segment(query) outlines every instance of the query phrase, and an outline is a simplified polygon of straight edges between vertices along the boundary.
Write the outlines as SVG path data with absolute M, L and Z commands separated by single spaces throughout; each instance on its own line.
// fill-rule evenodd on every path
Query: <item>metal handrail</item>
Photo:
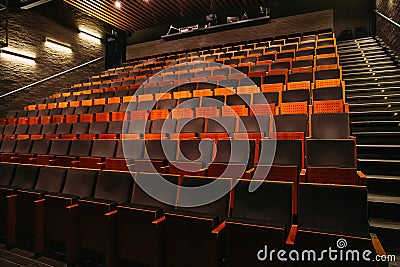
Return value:
M 37 85 L 44 82 L 51 80 L 65 74 L 81 68 L 96 62 L 101 60 L 105 58 L 104 57 L 100 57 L 80 65 L 64 71 L 46 78 L 36 82 L 20 88 L 9 92 L 2 95 L 0 97 L 1 98 L 5 97 L 18 92 Z
M 400 24 L 395 21 L 392 19 L 381 13 L 377 10 L 375 10 L 373 11 L 382 17 L 396 26 L 400 28 Z

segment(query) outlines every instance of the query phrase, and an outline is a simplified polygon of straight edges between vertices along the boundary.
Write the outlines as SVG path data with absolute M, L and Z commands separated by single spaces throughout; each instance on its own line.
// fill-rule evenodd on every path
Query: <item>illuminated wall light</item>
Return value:
M 118 0 L 116 1 L 115 2 L 115 7 L 119 9 L 123 6 L 122 5 L 120 1 Z
M 98 43 L 101 43 L 101 37 L 99 35 L 86 30 L 80 29 L 80 31 L 79 36 L 90 41 Z
M 57 50 L 69 53 L 73 52 L 70 46 L 54 40 L 46 38 L 46 42 L 45 43 L 47 46 Z
M 6 48 L 8 49 L 1 49 L 1 56 L 10 60 L 17 60 L 27 64 L 35 64 L 35 56 L 26 54 L 19 51 L 15 50 L 11 48 Z

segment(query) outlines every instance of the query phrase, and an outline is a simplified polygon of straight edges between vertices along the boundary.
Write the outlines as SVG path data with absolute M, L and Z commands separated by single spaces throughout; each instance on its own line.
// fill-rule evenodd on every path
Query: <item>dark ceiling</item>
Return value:
M 223 13 L 227 10 L 235 10 L 251 6 L 257 6 L 261 0 L 119 0 L 123 6 L 118 10 L 115 6 L 115 0 L 64 0 L 64 1 L 89 14 L 103 21 L 120 29 L 128 31 L 134 31 L 151 28 L 161 25 L 170 24 L 185 19 L 201 18 L 208 14 L 213 10 L 217 13 Z

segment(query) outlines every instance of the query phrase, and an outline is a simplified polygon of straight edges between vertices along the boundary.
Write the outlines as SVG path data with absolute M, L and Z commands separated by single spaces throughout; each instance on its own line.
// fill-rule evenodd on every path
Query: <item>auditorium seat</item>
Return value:
M 259 180 L 280 181 L 293 182 L 293 214 L 297 214 L 297 186 L 300 181 L 305 181 L 304 173 L 306 172 L 303 170 L 304 166 L 304 155 L 303 140 L 261 140 L 257 164 L 255 168 L 251 173 L 253 180 Z
M 220 266 L 223 260 L 222 253 L 223 232 L 221 225 L 230 214 L 229 210 L 230 206 L 230 192 L 232 185 L 231 179 L 222 178 L 218 179 L 183 176 L 177 198 L 177 210 L 172 212 L 166 212 L 164 224 L 165 234 L 165 266 L 186 267 L 189 262 L 196 262 L 196 265 L 213 267 Z M 213 185 L 219 188 L 223 192 L 227 192 L 220 198 L 210 203 L 197 207 L 189 207 L 192 200 L 201 198 L 201 192 L 197 192 L 197 197 L 193 196 L 194 192 L 187 187 L 197 187 L 206 185 L 210 183 L 214 183 Z M 187 208 L 180 208 L 183 206 Z
M 0 189 L 0 237 L 4 240 L 7 232 L 8 226 L 8 220 L 6 219 L 8 215 L 7 212 L 8 206 L 7 199 L 7 195 L 10 193 L 6 191 L 4 192 Z M 0 163 L 0 170 L 1 174 L 0 179 L 0 188 L 6 187 L 9 187 L 13 181 L 15 170 L 18 165 L 17 164 L 5 163 Z
M 285 75 L 279 74 L 281 75 L 271 75 L 265 76 L 263 80 L 262 91 L 265 92 L 280 92 L 284 90 L 286 84 L 287 78 L 287 76 Z
M 24 164 L 17 164 L 15 170 L 11 183 L 0 186 L 0 207 L 7 207 L 6 209 L 2 210 L 0 214 L 5 217 L 0 218 L 0 221 L 6 224 L 7 233 L 2 233 L 6 235 L 6 243 L 11 245 L 16 243 L 16 237 L 12 231 L 15 227 L 17 216 L 16 212 L 17 204 L 17 197 L 16 190 L 21 189 L 32 189 L 35 187 L 40 169 L 40 166 Z M 10 176 L 10 169 L 8 173 Z
M 310 91 L 313 80 L 313 73 L 311 72 L 298 72 L 290 74 L 289 74 L 288 78 L 288 82 L 287 89 L 290 90 L 299 90 L 306 89 Z
M 41 154 L 36 156 L 36 159 L 30 159 L 31 163 L 42 165 L 50 165 L 54 160 L 55 156 L 66 156 L 70 150 L 71 142 L 71 140 L 52 140 L 49 153 L 47 154 Z
M 269 137 L 270 129 L 270 116 L 245 116 L 239 118 L 238 123 L 238 130 L 234 134 L 234 139 L 245 139 L 243 140 L 252 139 L 258 140 Z
M 71 143 L 70 149 L 68 153 L 69 154 L 62 155 L 58 155 L 54 158 L 56 159 L 51 159 L 49 163 L 52 165 L 60 166 L 73 167 L 77 167 L 78 165 L 76 161 L 81 157 L 87 157 L 89 156 L 92 149 L 92 140 L 72 140 Z
M 60 193 L 64 185 L 65 178 L 68 168 L 45 166 L 41 166 L 35 186 L 31 188 L 24 188 L 16 190 L 17 198 L 17 204 L 15 210 L 9 210 L 9 212 L 17 214 L 15 226 L 10 229 L 8 234 L 16 237 L 16 242 L 19 243 L 31 240 L 33 241 L 33 251 L 36 253 L 42 252 L 44 248 L 39 245 L 43 234 L 44 228 L 43 220 L 45 209 L 45 202 L 44 195 L 49 192 Z
M 130 172 L 118 172 L 105 170 L 100 172 L 97 180 L 93 197 L 85 197 L 78 200 L 78 205 L 70 208 L 71 212 L 77 212 L 77 243 L 79 251 L 79 258 L 84 259 L 89 256 L 88 251 L 90 251 L 104 254 L 105 263 L 109 267 L 114 257 L 112 252 L 114 248 L 115 228 L 111 227 L 112 223 L 110 219 L 119 203 L 127 203 L 130 201 L 133 187 L 133 179 Z M 73 247 L 72 251 L 75 251 Z
M 17 144 L 17 140 L 15 139 L 4 139 L 1 144 L 0 150 L 1 154 L 1 161 L 4 162 L 10 162 L 11 158 L 12 157 L 14 156 L 14 152 Z
M 211 117 L 207 119 L 205 129 L 203 133 L 200 133 L 200 138 L 203 139 L 208 139 L 206 138 L 218 140 L 224 139 L 228 139 L 229 137 L 233 137 L 233 133 L 235 132 L 236 128 L 236 117 Z
M 163 186 L 163 191 L 159 193 L 163 200 L 169 202 L 169 204 L 159 201 L 152 197 L 142 186 L 145 185 L 147 189 L 152 188 L 156 188 L 162 184 L 156 179 L 164 179 L 173 185 L 178 186 L 179 180 L 179 176 L 144 173 L 139 173 L 135 178 L 135 182 L 133 190 L 132 199 L 129 203 L 122 204 L 117 206 L 117 213 L 115 214 L 116 234 L 116 243 L 115 250 L 121 265 L 132 263 L 155 267 L 162 265 L 164 262 L 165 252 L 163 247 L 164 227 L 165 222 L 164 213 L 174 211 L 177 194 L 177 188 Z M 132 251 L 132 239 L 139 245 Z
M 176 129 L 177 121 L 176 119 L 162 119 L 158 120 L 153 120 L 151 123 L 150 131 L 149 133 L 145 135 L 145 139 L 149 140 L 150 139 L 158 139 L 169 138 L 171 133 L 176 133 Z
M 169 163 L 168 170 L 170 174 L 188 175 L 195 176 L 206 176 L 206 167 L 212 162 L 214 150 L 214 141 L 205 139 L 207 140 L 181 140 L 179 144 L 179 148 L 178 155 L 176 160 L 170 160 Z
M 314 183 L 330 183 L 350 185 L 366 185 L 365 177 L 361 172 L 357 171 L 357 160 L 355 139 L 310 139 L 306 141 L 307 161 L 307 182 Z
M 188 118 L 186 119 L 179 119 L 177 122 L 177 134 L 174 134 L 170 135 L 171 140 L 172 139 L 191 139 L 195 137 L 200 133 L 204 132 L 205 126 L 205 118 L 196 118 L 192 119 Z
M 318 255 L 328 247 L 334 244 L 342 245 L 337 242 L 343 238 L 346 242 L 345 249 L 362 251 L 369 250 L 373 253 L 368 256 L 372 260 L 376 254 L 381 255 L 385 253 L 377 237 L 369 232 L 367 197 L 367 191 L 365 187 L 355 186 L 345 186 L 314 184 L 299 184 L 299 203 L 298 224 L 297 231 L 294 232 L 293 239 L 294 248 L 298 250 L 313 248 Z M 332 263 L 327 256 L 325 260 L 318 263 L 313 263 L 309 262 L 300 264 L 302 266 L 336 266 L 338 262 Z M 360 257 L 361 261 L 350 264 L 353 266 L 376 266 L 376 262 L 370 261 L 365 261 Z
M 280 96 L 279 92 L 264 92 L 266 93 L 253 94 L 253 104 L 275 104 L 277 107 L 279 104 L 280 100 Z
M 146 172 L 155 173 L 153 172 L 163 173 L 165 172 L 164 168 L 168 165 L 168 161 L 176 159 L 176 153 L 178 145 L 177 140 L 169 140 L 165 139 L 163 140 L 147 140 L 145 143 L 145 151 L 142 159 L 135 159 L 130 169 L 136 172 Z
M 61 193 L 52 192 L 44 196 L 45 200 L 44 204 L 46 211 L 44 217 L 44 231 L 42 237 L 42 243 L 50 241 L 55 241 L 65 244 L 67 258 L 66 260 L 68 264 L 75 264 L 77 260 L 76 241 L 77 243 L 76 226 L 76 218 L 75 205 L 80 198 L 93 196 L 95 186 L 98 173 L 96 170 L 69 168 L 67 172 L 64 185 Z M 65 229 L 65 231 L 60 231 L 60 228 Z M 44 249 L 44 244 L 39 245 Z
M 214 160 L 212 164 L 208 166 L 208 175 L 211 177 L 222 177 L 239 179 L 248 177 L 249 173 L 248 171 L 252 169 L 254 165 L 255 147 L 255 140 L 218 140 L 216 147 L 216 154 Z
M 232 267 L 253 266 L 265 266 L 265 263 L 257 259 L 257 252 L 265 246 L 267 241 L 268 248 L 272 248 L 277 250 L 286 248 L 286 240 L 292 225 L 292 183 L 284 182 L 256 182 L 252 184 L 250 181 L 240 180 L 234 189 L 234 198 L 232 211 L 232 215 L 227 220 L 224 230 L 225 238 L 225 264 Z M 272 266 L 279 265 L 279 261 L 268 261 Z M 248 191 L 253 186 L 258 186 L 257 190 L 251 193 Z
M 293 90 L 283 91 L 282 94 L 282 103 L 299 102 L 307 102 L 307 104 L 310 104 L 311 100 L 310 96 L 310 92 L 309 89 L 305 89 L 307 90 Z
M 29 152 L 24 153 L 20 153 L 11 159 L 14 162 L 23 163 L 25 164 L 34 163 L 37 155 L 45 155 L 49 152 L 51 144 L 51 140 L 47 139 L 40 139 L 38 140 L 32 140 L 32 146 Z
M 327 114 L 311 114 L 311 139 L 346 139 L 350 137 L 350 119 L 348 113 L 331 113 Z
M 312 89 L 313 99 L 314 101 L 318 101 L 335 100 L 343 100 L 344 98 L 344 91 L 342 87 L 328 87 L 326 88 Z
M 294 60 L 292 64 L 292 73 L 305 72 L 312 72 L 313 70 L 314 65 L 314 61 L 312 60 Z
M 320 70 L 315 72 L 315 88 L 338 87 L 339 87 L 343 84 L 342 83 L 341 81 L 342 77 L 341 69 L 331 69 L 329 70 Z
M 282 134 L 280 135 L 286 135 L 294 137 L 298 135 L 297 139 L 303 139 L 308 136 L 308 118 L 306 114 L 287 114 L 283 115 L 275 115 L 274 117 L 275 129 L 271 129 L 277 133 L 278 137 L 281 132 Z

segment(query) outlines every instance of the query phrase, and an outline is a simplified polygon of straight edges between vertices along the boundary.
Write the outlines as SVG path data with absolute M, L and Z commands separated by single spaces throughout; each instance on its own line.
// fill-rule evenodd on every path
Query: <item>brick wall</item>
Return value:
M 100 57 L 104 57 L 104 45 L 100 42 L 93 41 L 82 38 L 77 29 L 63 26 L 44 16 L 29 10 L 23 10 L 16 14 L 11 14 L 9 22 L 9 48 L 35 55 L 36 59 L 36 63 L 28 64 L 17 59 L 0 54 L 0 93 L 1 95 L 74 67 Z M 0 99 L 0 117 L 2 117 L 10 110 L 21 109 L 26 105 L 34 103 L 38 100 L 44 98 L 61 89 L 97 73 L 104 69 L 104 59 L 89 66 L 33 87 L 21 92 Z M 47 46 L 45 43 L 46 38 L 53 39 L 70 45 L 72 52 L 66 53 Z
M 392 24 L 377 14 L 376 25 L 376 31 L 377 35 L 383 39 L 387 45 L 388 45 L 396 52 L 399 57 L 400 55 L 400 28 Z M 400 23 L 400 0 L 376 0 L 376 6 L 378 11 L 388 17 L 391 18 L 398 23 Z

